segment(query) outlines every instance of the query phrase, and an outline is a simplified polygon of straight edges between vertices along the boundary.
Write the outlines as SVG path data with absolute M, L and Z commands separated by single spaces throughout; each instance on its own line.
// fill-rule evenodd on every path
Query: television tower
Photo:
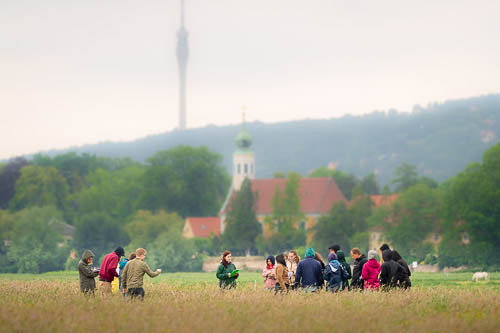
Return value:
M 186 130 L 186 71 L 189 51 L 188 48 L 188 33 L 184 26 L 184 0 L 181 0 L 181 25 L 177 33 L 177 44 L 176 53 L 178 62 L 179 70 L 179 130 Z

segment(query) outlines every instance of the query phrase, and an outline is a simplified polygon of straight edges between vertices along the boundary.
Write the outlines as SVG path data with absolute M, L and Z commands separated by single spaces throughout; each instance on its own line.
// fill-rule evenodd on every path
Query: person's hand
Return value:
M 230 278 L 231 277 L 231 273 L 228 273 L 228 277 Z
M 157 269 L 157 272 L 161 273 L 163 271 L 161 269 Z

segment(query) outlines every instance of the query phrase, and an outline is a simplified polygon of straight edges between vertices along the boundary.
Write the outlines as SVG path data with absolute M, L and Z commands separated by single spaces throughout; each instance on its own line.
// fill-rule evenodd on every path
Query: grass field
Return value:
M 0 275 L 0 332 L 66 332 L 70 331 L 101 332 L 131 331 L 136 332 L 156 331 L 181 332 L 205 331 L 244 332 L 268 331 L 281 332 L 325 332 L 329 331 L 364 332 L 399 331 L 462 332 L 487 332 L 500 331 L 500 273 L 491 273 L 489 282 L 471 283 L 472 273 L 415 273 L 412 282 L 414 286 L 410 292 L 396 291 L 387 293 L 377 292 L 305 295 L 301 293 L 290 293 L 285 296 L 276 296 L 262 290 L 262 281 L 259 274 L 243 272 L 237 290 L 222 292 L 218 289 L 214 273 L 179 273 L 163 274 L 156 279 L 145 278 L 146 298 L 144 302 L 126 302 L 119 296 L 103 299 L 96 297 L 87 298 L 81 295 L 78 288 L 78 276 L 76 272 L 60 272 L 37 275 Z

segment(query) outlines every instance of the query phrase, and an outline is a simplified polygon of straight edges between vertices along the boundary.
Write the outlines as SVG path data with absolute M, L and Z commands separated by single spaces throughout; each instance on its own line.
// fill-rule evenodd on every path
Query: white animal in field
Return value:
M 487 272 L 477 272 L 473 274 L 472 280 L 473 282 L 477 282 L 480 279 L 484 279 L 486 281 L 490 280 Z

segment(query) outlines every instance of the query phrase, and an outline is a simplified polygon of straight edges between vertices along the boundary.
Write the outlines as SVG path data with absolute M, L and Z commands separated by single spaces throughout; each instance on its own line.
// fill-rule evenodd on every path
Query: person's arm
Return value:
M 385 265 L 383 264 L 381 269 L 380 276 L 380 280 L 381 284 L 385 284 L 389 281 L 387 281 L 388 277 L 389 274 L 387 265 Z
M 221 280 L 225 280 L 229 278 L 227 273 L 224 273 L 224 266 L 221 264 L 220 264 L 217 271 L 216 276 L 217 278 Z
M 156 277 L 156 276 L 160 275 L 161 271 L 162 270 L 158 270 L 154 272 L 153 272 L 148 265 L 144 262 L 142 262 L 142 268 L 145 273 L 152 278 Z
M 269 269 L 268 271 L 267 267 L 264 267 L 262 272 L 262 276 L 267 279 L 269 274 Z
M 322 266 L 321 264 L 318 270 L 317 268 L 316 277 L 317 285 L 318 287 L 322 287 L 324 285 L 323 274 L 322 275 L 323 271 Z
M 82 272 L 83 275 L 89 278 L 93 278 L 97 276 L 99 273 L 99 272 L 93 269 L 92 266 L 82 263 L 80 264 L 79 265 L 79 271 Z
M 112 257 L 109 262 L 108 270 L 109 276 L 113 277 L 117 277 L 119 276 L 117 271 L 116 269 L 118 265 L 119 258 L 117 255 L 116 257 Z
M 366 267 L 365 266 L 367 265 L 363 265 L 361 276 L 363 280 L 367 280 L 368 276 L 368 271 Z
M 127 263 L 124 268 L 123 273 L 122 271 L 122 276 L 121 281 L 122 279 L 122 285 L 123 293 L 126 293 L 127 291 L 127 282 L 129 266 L 130 266 L 129 263 Z
M 298 264 L 295 274 L 295 284 L 294 282 L 295 288 L 299 287 L 302 277 L 302 268 L 299 262 L 299 266 Z

